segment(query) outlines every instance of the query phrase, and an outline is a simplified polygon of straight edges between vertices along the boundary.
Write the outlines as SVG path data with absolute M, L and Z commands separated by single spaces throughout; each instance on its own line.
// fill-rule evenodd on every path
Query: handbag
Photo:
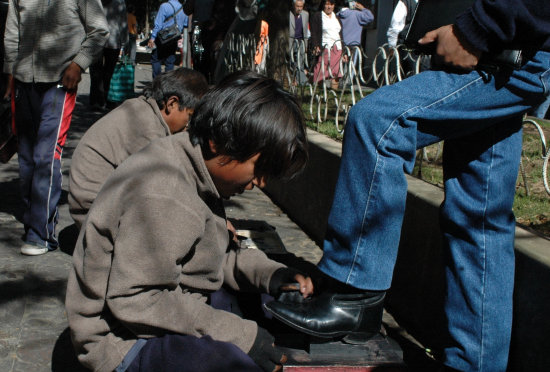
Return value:
M 135 97 L 134 88 L 134 75 L 135 69 L 128 56 L 123 56 L 116 64 L 114 72 L 112 76 L 108 93 L 107 100 L 113 102 L 121 102 L 127 99 Z
M 173 42 L 177 40 L 181 36 L 181 32 L 178 27 L 177 23 L 177 19 L 175 17 L 183 8 L 182 6 L 177 12 L 171 3 L 168 4 L 174 9 L 174 14 L 168 18 L 167 18 L 165 22 L 173 18 L 175 18 L 173 24 L 165 28 L 158 31 L 155 41 L 157 44 L 157 46 L 164 46 Z

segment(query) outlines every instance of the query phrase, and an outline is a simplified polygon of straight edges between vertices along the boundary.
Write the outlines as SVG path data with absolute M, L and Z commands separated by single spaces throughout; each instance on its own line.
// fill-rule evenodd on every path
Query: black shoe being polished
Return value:
M 344 342 L 352 344 L 364 344 L 380 331 L 383 311 L 385 292 L 364 292 L 359 293 L 343 294 L 326 292 L 300 303 L 273 301 L 263 305 L 275 318 L 292 327 L 307 334 L 323 338 L 338 338 L 343 337 Z

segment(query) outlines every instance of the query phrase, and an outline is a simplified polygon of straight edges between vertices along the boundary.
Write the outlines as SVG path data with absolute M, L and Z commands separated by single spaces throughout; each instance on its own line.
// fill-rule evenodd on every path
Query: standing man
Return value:
M 514 243 L 515 221 L 512 209 L 522 147 L 522 120 L 525 113 L 539 105 L 549 96 L 550 74 L 550 8 L 547 0 L 476 0 L 471 7 L 456 17 L 454 23 L 429 32 L 420 40 L 421 44 L 434 43 L 437 58 L 443 63 L 440 68 L 426 71 L 377 90 L 362 100 L 351 109 L 346 127 L 341 164 L 323 247 L 324 253 L 318 268 L 329 277 L 329 288 L 325 294 L 303 304 L 290 306 L 277 302 L 269 305 L 278 318 L 309 333 L 327 337 L 343 336 L 350 343 L 363 343 L 379 330 L 385 291 L 390 288 L 397 255 L 407 196 L 406 174 L 413 171 L 417 149 L 445 139 L 443 162 L 445 197 L 440 209 L 440 228 L 442 233 L 445 277 L 444 309 L 447 327 L 442 351 L 445 368 L 462 371 L 506 372 L 512 328 L 514 275 Z M 485 69 L 481 62 L 491 54 L 520 46 L 524 51 L 523 63 L 517 68 Z
M 114 108 L 116 104 L 107 100 L 110 84 L 122 47 L 126 45 L 128 41 L 128 35 L 127 14 L 124 0 L 102 0 L 103 8 L 108 25 L 109 35 L 107 42 L 104 47 L 102 52 L 102 56 L 93 63 L 90 67 L 90 105 L 100 108 Z
M 293 7 L 289 13 L 289 52 L 292 57 L 292 66 L 295 70 L 295 77 L 296 83 L 301 85 L 306 83 L 307 79 L 305 69 L 305 62 L 307 47 L 307 42 L 309 38 L 309 13 L 304 9 L 305 1 L 303 0 L 293 0 Z
M 309 37 L 309 13 L 304 9 L 305 1 L 303 0 L 293 0 L 293 7 L 289 13 L 289 47 L 291 51 L 295 40 L 301 41 L 303 40 L 306 44 Z
M 81 79 L 81 74 L 101 52 L 108 36 L 107 24 L 100 0 L 61 0 L 46 2 L 39 0 L 10 0 L 4 40 L 5 51 L 4 72 L 10 74 L 12 98 L 15 102 L 15 117 L 19 144 L 18 153 L 20 172 L 21 193 L 25 208 L 23 219 L 25 234 L 21 253 L 27 255 L 40 255 L 57 248 L 58 244 L 55 229 L 58 217 L 57 206 L 61 193 L 61 156 L 75 103 L 77 87 Z
M 181 34 L 188 25 L 188 16 L 184 13 L 182 5 L 178 0 L 170 0 L 161 4 L 154 23 L 154 28 L 148 43 L 148 47 L 153 48 L 151 55 L 152 71 L 153 79 L 161 73 L 163 63 L 165 66 L 165 71 L 173 70 L 176 58 L 177 40 L 166 45 L 155 44 L 155 40 L 159 31 L 171 26 L 175 21 Z

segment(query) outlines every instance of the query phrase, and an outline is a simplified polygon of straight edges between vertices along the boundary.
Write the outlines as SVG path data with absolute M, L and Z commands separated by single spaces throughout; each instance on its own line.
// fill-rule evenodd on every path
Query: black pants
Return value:
M 181 372 L 185 371 L 196 372 L 243 371 L 258 372 L 262 371 L 251 358 L 236 346 L 230 343 L 213 340 L 210 336 L 199 337 L 171 334 L 156 338 L 149 339 L 125 372 L 131 372 L 148 371 Z
M 120 53 L 120 49 L 116 49 L 104 48 L 102 57 L 90 66 L 90 96 L 89 94 L 90 105 L 96 104 L 101 106 L 106 104 L 111 80 Z

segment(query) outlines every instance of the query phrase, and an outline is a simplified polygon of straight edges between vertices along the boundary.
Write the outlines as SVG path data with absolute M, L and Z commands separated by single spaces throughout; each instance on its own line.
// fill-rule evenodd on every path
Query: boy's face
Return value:
M 183 131 L 187 126 L 190 120 L 194 110 L 191 108 L 184 108 L 180 111 L 178 107 L 170 112 L 166 119 L 167 124 L 170 128 L 170 132 L 173 134 Z
M 260 155 L 259 153 L 244 161 L 243 163 L 224 155 L 218 155 L 211 159 L 205 161 L 206 166 L 219 193 L 222 197 L 227 199 L 236 194 L 240 194 L 247 190 L 252 190 L 255 185 L 261 188 L 265 186 L 265 179 L 255 176 L 255 165 Z
M 173 134 L 183 131 L 187 126 L 194 112 L 194 108 L 185 107 L 180 110 L 179 100 L 177 96 L 171 96 L 166 102 L 164 107 L 160 110 L 163 118 L 168 126 L 172 135 Z

